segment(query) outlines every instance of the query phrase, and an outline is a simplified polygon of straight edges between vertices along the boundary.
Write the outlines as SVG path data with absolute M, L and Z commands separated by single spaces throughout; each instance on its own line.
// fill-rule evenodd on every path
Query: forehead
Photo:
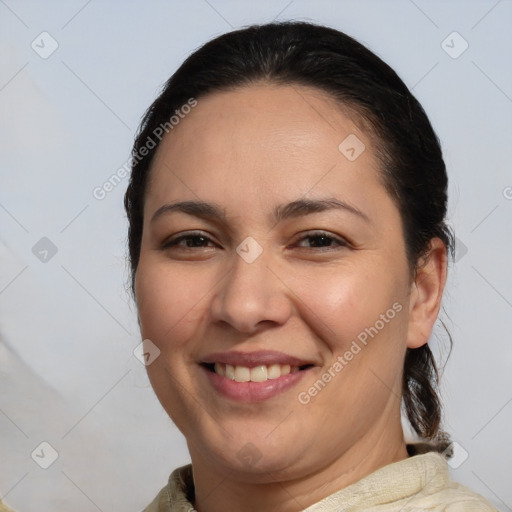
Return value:
M 161 146 L 169 148 L 179 146 L 191 146 L 197 148 L 199 142 L 204 150 L 215 151 L 228 145 L 248 150 L 257 143 L 264 144 L 264 150 L 269 151 L 285 144 L 285 150 L 306 151 L 309 147 L 319 150 L 319 142 L 324 141 L 323 148 L 337 155 L 339 143 L 350 133 L 363 134 L 349 115 L 350 110 L 322 91 L 314 88 L 295 85 L 258 84 L 225 91 L 215 92 L 199 99 L 196 106 L 165 139 Z
M 355 200 L 361 200 L 374 188 L 382 188 L 378 166 L 369 136 L 342 110 L 337 102 L 322 91 L 302 86 L 260 84 L 232 90 L 214 93 L 199 99 L 196 107 L 163 139 L 153 161 L 148 195 L 159 200 L 188 195 L 205 199 L 213 195 L 243 203 L 251 193 L 263 198 L 275 197 L 280 200 L 293 199 L 306 194 L 342 192 L 350 195 Z

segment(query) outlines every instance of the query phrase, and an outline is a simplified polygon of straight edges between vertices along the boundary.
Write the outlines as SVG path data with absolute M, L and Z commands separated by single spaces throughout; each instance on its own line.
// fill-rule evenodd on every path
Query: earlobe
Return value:
M 414 281 L 411 286 L 407 347 L 412 349 L 421 347 L 428 342 L 440 309 L 445 284 L 447 276 L 447 248 L 440 238 L 432 238 L 428 252 L 419 263 Z

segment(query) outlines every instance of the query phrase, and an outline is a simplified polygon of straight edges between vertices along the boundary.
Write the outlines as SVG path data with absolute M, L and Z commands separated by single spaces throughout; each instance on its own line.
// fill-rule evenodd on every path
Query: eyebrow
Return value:
M 325 199 L 302 199 L 294 201 L 284 205 L 280 205 L 276 207 L 273 213 L 273 219 L 278 222 L 293 218 L 299 217 L 332 209 L 343 210 L 370 223 L 369 217 L 363 212 L 357 208 L 343 201 L 333 198 L 327 198 Z M 224 210 L 216 204 L 199 201 L 182 201 L 174 203 L 165 204 L 156 210 L 151 219 L 151 224 L 164 215 L 174 212 L 180 212 L 197 217 L 211 220 L 222 221 L 226 221 L 226 215 Z
M 325 199 L 312 200 L 310 199 L 302 199 L 283 205 L 279 205 L 274 212 L 274 217 L 276 221 L 281 221 L 290 218 L 298 217 L 333 209 L 345 211 L 361 218 L 368 222 L 370 221 L 369 217 L 359 209 L 345 202 L 335 198 L 327 198 Z

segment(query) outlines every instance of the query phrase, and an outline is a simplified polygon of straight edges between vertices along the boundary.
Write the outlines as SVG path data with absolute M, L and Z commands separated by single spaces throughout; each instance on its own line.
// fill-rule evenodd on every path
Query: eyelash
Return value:
M 307 239 L 317 239 L 322 237 L 328 239 L 333 242 L 339 246 L 336 248 L 331 246 L 311 247 L 306 248 L 308 249 L 319 249 L 325 251 L 332 250 L 336 250 L 340 248 L 349 247 L 350 244 L 344 239 L 340 237 L 336 236 L 324 231 L 310 231 L 303 235 L 300 241 Z
M 338 245 L 337 249 L 331 246 L 307 247 L 304 249 L 317 249 L 321 251 L 327 251 L 336 250 L 340 248 L 349 247 L 350 245 L 347 241 L 341 238 L 324 231 L 309 231 L 297 241 L 300 242 L 307 239 L 317 239 L 323 237 Z M 162 249 L 168 249 L 173 247 L 177 247 L 188 250 L 211 248 L 212 247 L 199 246 L 195 247 L 183 246 L 178 245 L 183 241 L 189 241 L 193 239 L 203 238 L 207 243 L 212 241 L 210 237 L 201 232 L 192 232 L 177 236 L 177 237 L 166 240 L 162 245 Z M 294 246 L 301 248 L 296 242 Z
M 169 249 L 167 248 L 178 246 L 181 241 L 194 239 L 195 238 L 203 238 L 208 241 L 211 242 L 210 238 L 204 234 L 200 232 L 193 232 L 191 233 L 183 234 L 178 236 L 174 238 L 167 239 L 162 245 L 162 249 Z M 182 248 L 187 249 L 192 249 L 194 248 L 182 246 Z M 203 247 L 198 247 L 201 248 Z

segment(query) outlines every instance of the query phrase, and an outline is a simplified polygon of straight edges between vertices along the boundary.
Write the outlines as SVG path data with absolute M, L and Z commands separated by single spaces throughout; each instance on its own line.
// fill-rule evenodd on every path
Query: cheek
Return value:
M 392 393 L 400 396 L 401 374 L 406 343 L 407 317 L 402 285 L 379 272 L 352 272 L 329 273 L 302 289 L 303 306 L 300 314 L 307 322 L 327 350 L 324 369 L 315 378 L 330 382 L 325 391 L 317 393 L 316 389 L 322 388 L 313 382 L 313 387 L 303 390 L 311 394 L 319 408 L 324 408 L 329 415 L 339 415 L 348 410 L 354 411 L 353 417 L 347 420 L 356 430 L 360 428 L 363 416 L 369 420 L 383 408 Z
M 142 336 L 150 339 L 158 346 L 161 351 L 170 351 L 171 345 L 174 350 L 185 342 L 200 319 L 204 317 L 202 310 L 205 306 L 207 299 L 208 284 L 199 275 L 194 279 L 188 279 L 185 272 L 171 272 L 169 268 L 157 262 L 145 261 L 141 259 L 136 277 L 136 296 Z
M 345 350 L 348 345 L 360 335 L 364 338 L 364 334 L 377 323 L 379 334 L 398 332 L 405 316 L 397 314 L 396 308 L 403 310 L 404 289 L 397 281 L 377 269 L 369 267 L 356 269 L 339 269 L 335 271 L 315 272 L 314 278 L 297 277 L 294 284 L 303 305 L 301 315 L 307 316 L 309 324 L 317 326 L 315 330 L 325 339 L 329 341 L 332 351 Z M 384 314 L 384 321 L 380 318 Z M 395 303 L 399 304 L 393 309 Z

